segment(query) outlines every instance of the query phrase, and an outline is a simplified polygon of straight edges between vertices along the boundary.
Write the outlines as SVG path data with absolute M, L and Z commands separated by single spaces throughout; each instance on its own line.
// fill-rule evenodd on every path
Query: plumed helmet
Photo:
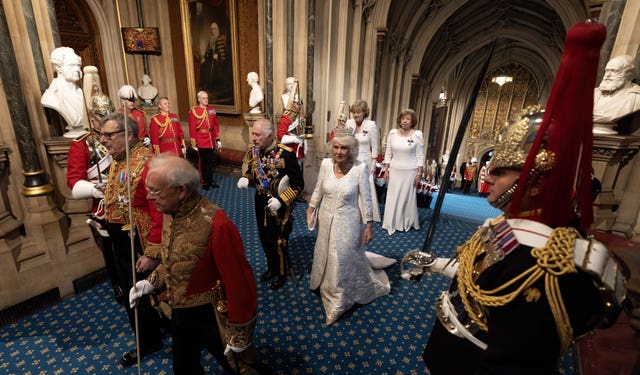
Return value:
M 119 89 L 118 94 L 118 96 L 122 99 L 131 101 L 135 101 L 137 99 L 137 95 L 135 90 L 133 86 L 129 85 L 124 85 Z
M 91 112 L 96 115 L 105 116 L 110 113 L 114 111 L 114 107 L 109 97 L 101 93 L 99 93 L 92 96 L 91 101 Z
M 526 108 L 509 120 L 502 130 L 495 147 L 494 154 L 490 164 L 490 169 L 499 168 L 508 168 L 521 169 L 524 165 L 526 159 L 535 139 L 544 115 L 544 110 L 541 105 L 535 105 Z M 536 159 L 540 161 L 540 164 L 533 167 L 540 172 L 551 170 L 553 160 L 547 160 L 554 157 L 546 153 L 546 150 L 542 149 Z

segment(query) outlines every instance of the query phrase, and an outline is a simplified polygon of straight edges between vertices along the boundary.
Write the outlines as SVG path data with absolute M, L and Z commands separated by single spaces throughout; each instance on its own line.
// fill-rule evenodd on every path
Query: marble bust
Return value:
M 264 99 L 264 95 L 262 89 L 258 84 L 259 78 L 258 74 L 255 72 L 250 72 L 247 76 L 247 82 L 252 88 L 249 98 L 249 105 L 251 109 L 249 113 L 262 113 L 261 109 L 260 109 L 259 105 L 262 101 Z
M 153 105 L 154 99 L 158 96 L 158 92 L 157 88 L 150 84 L 152 81 L 150 76 L 148 74 L 144 74 L 141 79 L 142 85 L 139 87 L 137 92 L 139 97 L 142 101 L 142 104 L 146 106 Z
M 67 138 L 74 138 L 86 132 L 83 126 L 84 109 L 83 102 L 83 92 L 77 83 L 82 77 L 81 66 L 81 58 L 76 54 L 72 48 L 66 47 L 59 47 L 52 52 L 50 60 L 55 71 L 56 75 L 41 97 L 41 103 L 44 107 L 53 109 L 60 114 L 67 124 L 67 132 L 62 135 Z
M 296 81 L 294 77 L 287 77 L 285 81 L 285 88 L 284 92 L 281 96 L 283 108 L 283 111 L 287 109 L 289 103 L 289 99 L 293 94 L 294 96 L 293 92 L 295 87 L 295 81 Z
M 594 91 L 594 110 L 593 115 L 594 125 L 594 132 L 601 134 L 615 134 L 617 133 L 613 128 L 617 121 L 624 117 L 640 110 L 640 86 L 631 81 L 635 70 L 635 65 L 632 57 L 628 55 L 623 55 L 612 58 L 606 65 L 604 75 L 599 85 Z

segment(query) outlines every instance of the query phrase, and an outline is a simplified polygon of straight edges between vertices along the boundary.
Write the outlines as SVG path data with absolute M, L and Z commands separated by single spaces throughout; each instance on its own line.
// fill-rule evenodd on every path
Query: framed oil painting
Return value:
M 191 97 L 195 97 L 195 93 L 201 90 L 207 91 L 209 95 L 209 101 L 219 113 L 241 114 L 239 79 L 237 15 L 236 10 L 236 0 L 181 0 L 181 13 L 185 51 L 185 57 L 187 76 L 187 86 Z

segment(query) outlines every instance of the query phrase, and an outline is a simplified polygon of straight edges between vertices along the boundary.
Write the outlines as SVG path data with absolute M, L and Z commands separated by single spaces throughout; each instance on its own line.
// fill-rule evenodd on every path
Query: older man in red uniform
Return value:
M 189 116 L 189 132 L 192 146 L 195 139 L 195 149 L 197 149 L 199 157 L 199 168 L 201 179 L 201 185 L 203 189 L 207 190 L 212 187 L 217 189 L 219 186 L 213 179 L 214 170 L 215 166 L 214 161 L 215 152 L 221 148 L 221 142 L 219 138 L 219 126 L 215 108 L 209 104 L 208 93 L 200 90 L 197 94 L 198 105 L 190 109 Z
M 143 279 L 160 264 L 160 247 L 162 227 L 162 214 L 158 212 L 154 204 L 146 199 L 145 179 L 147 172 L 147 162 L 153 154 L 137 137 L 138 126 L 129 118 L 125 118 L 122 113 L 117 112 L 107 115 L 101 122 L 100 139 L 113 158 L 108 177 L 104 195 L 105 225 L 112 242 L 112 250 L 115 255 L 115 262 L 120 286 L 125 290 L 129 290 L 133 285 L 131 245 L 130 233 L 133 233 L 134 241 L 136 279 Z M 159 316 L 148 297 L 142 300 L 138 309 L 138 325 L 140 352 L 141 358 L 162 348 Z M 124 354 L 120 360 L 121 366 L 131 366 L 138 362 L 137 353 L 135 349 Z M 134 310 L 125 302 L 126 311 L 132 328 L 135 332 L 136 319 Z M 129 161 L 126 156 L 127 146 L 129 150 Z M 129 221 L 131 209 L 133 222 Z
M 241 368 L 233 369 L 224 354 L 231 354 L 234 358 L 232 362 L 235 366 L 255 363 L 255 355 L 252 340 L 256 317 L 257 295 L 253 272 L 245 256 L 240 233 L 221 208 L 198 193 L 199 173 L 187 160 L 164 154 L 154 158 L 150 163 L 146 182 L 147 196 L 164 215 L 162 242 L 162 264 L 145 280 L 140 280 L 130 292 L 130 303 L 135 305 L 141 296 L 154 292 L 167 292 L 168 301 L 171 306 L 173 345 L 173 374 L 204 374 L 201 362 L 201 351 L 205 347 L 229 373 L 241 372 Z

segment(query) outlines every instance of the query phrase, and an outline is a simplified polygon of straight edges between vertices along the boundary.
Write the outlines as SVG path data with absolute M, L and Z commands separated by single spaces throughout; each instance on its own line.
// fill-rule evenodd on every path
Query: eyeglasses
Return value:
M 179 187 L 177 186 L 167 186 L 167 187 L 160 189 L 155 189 L 147 187 L 145 187 L 149 198 L 156 198 L 158 197 L 164 192 L 170 188 L 175 187 Z
M 120 130 L 112 132 L 102 132 L 100 133 L 100 137 L 104 137 L 108 139 L 112 139 L 114 135 L 120 133 L 124 132 L 124 128 L 123 130 Z

